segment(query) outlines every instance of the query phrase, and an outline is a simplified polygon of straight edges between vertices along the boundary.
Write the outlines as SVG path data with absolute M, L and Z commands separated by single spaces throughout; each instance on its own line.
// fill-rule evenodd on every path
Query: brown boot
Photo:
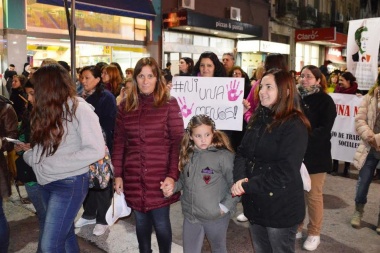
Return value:
M 351 223 L 352 227 L 356 228 L 356 229 L 360 228 L 361 224 L 361 218 L 363 217 L 364 209 L 364 204 L 356 204 L 355 207 L 355 211 L 351 220 Z

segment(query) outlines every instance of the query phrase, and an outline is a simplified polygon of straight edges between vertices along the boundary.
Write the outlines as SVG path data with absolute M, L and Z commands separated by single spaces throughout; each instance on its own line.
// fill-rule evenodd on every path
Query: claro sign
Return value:
M 295 33 L 295 40 L 296 42 L 315 41 L 324 41 L 335 40 L 336 33 L 335 28 L 336 27 L 332 27 L 330 28 L 320 28 L 310 29 L 296 30 Z

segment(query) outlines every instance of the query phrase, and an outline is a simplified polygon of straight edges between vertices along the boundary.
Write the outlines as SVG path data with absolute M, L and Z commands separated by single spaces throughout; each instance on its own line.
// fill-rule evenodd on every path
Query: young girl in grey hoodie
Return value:
M 181 198 L 182 210 L 184 215 L 183 232 L 183 247 L 185 253 L 201 252 L 205 234 L 210 244 L 213 252 L 227 252 L 226 243 L 226 235 L 230 217 L 235 211 L 236 205 L 239 201 L 239 197 L 232 197 L 230 189 L 233 184 L 233 170 L 234 154 L 227 136 L 223 132 L 216 130 L 214 121 L 206 115 L 196 115 L 189 122 L 184 136 L 182 140 L 181 145 L 179 168 L 181 172 L 180 179 L 174 185 L 162 184 L 161 187 L 165 196 L 169 197 L 174 193 L 183 189 L 183 194 Z

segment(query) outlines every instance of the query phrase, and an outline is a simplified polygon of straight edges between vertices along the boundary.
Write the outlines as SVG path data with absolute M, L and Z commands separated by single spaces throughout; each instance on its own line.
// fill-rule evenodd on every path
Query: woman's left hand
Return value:
M 248 182 L 248 178 L 243 178 L 245 179 L 242 179 L 238 181 L 234 184 L 233 185 L 231 188 L 232 197 L 233 196 L 240 196 L 244 194 L 245 192 L 243 186 L 242 188 L 242 183 Z

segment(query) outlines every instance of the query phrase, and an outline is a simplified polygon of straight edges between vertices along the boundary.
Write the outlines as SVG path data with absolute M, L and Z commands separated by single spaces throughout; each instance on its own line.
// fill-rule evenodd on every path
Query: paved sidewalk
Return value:
M 354 211 L 354 200 L 356 180 L 337 176 L 327 175 L 324 191 L 324 218 L 320 245 L 315 253 L 339 252 L 346 253 L 380 253 L 380 236 L 375 233 L 380 201 L 380 181 L 376 180 L 371 185 L 366 206 L 361 229 L 353 229 L 350 225 L 350 218 Z M 120 220 L 103 235 L 98 237 L 92 235 L 93 224 L 76 230 L 80 244 L 81 252 L 98 253 L 102 252 L 119 253 L 138 253 L 133 214 L 131 216 Z M 37 247 L 38 233 L 38 225 L 32 206 L 21 204 L 15 190 L 9 201 L 4 201 L 4 207 L 11 229 L 11 243 L 9 252 L 28 253 L 35 252 Z M 236 215 L 230 222 L 227 238 L 228 252 L 237 253 L 253 252 L 248 229 L 248 222 L 243 223 L 236 221 Z M 182 253 L 182 225 L 183 219 L 179 202 L 171 206 L 171 216 L 173 235 L 173 253 Z M 303 240 L 296 240 L 296 252 L 307 252 L 302 249 L 302 243 L 306 236 L 305 233 Z M 155 236 L 152 236 L 153 252 L 158 252 Z M 207 241 L 205 239 L 203 253 L 211 252 Z M 21 187 L 23 196 L 26 196 L 25 189 Z M 241 212 L 242 208 L 239 204 L 237 209 Z

